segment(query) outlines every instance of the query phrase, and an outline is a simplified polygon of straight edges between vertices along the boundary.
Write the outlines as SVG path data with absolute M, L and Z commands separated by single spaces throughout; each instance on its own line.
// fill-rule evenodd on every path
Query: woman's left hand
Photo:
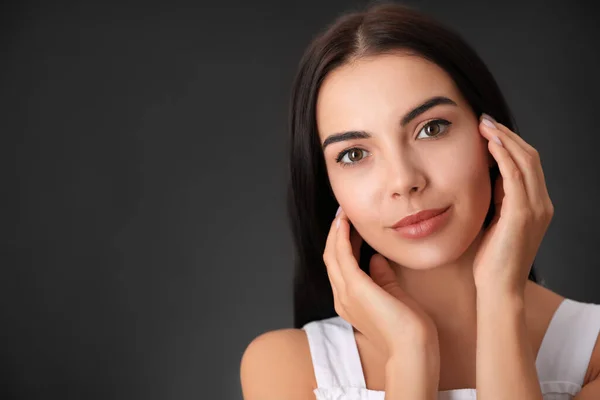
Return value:
M 494 121 L 495 128 L 485 125 L 482 118 L 479 124 L 480 132 L 489 140 L 488 148 L 498 164 L 500 172 L 494 188 L 494 200 L 496 212 L 489 226 L 483 233 L 480 246 L 475 258 L 473 270 L 477 290 L 496 290 L 523 295 L 529 273 L 539 247 L 554 214 L 554 208 L 548 194 L 542 169 L 539 153 L 519 136 L 503 125 Z M 492 137 L 497 136 L 503 144 L 497 144 Z

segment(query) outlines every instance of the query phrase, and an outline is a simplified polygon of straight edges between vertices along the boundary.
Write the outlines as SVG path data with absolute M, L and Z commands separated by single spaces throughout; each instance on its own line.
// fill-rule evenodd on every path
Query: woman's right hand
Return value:
M 414 300 L 402 290 L 398 283 L 394 272 L 385 257 L 377 253 L 370 259 L 370 276 L 360 269 L 358 263 L 362 238 L 355 229 L 351 228 L 350 222 L 342 209 L 332 223 L 327 239 L 323 257 L 333 292 L 335 310 L 342 318 L 350 323 L 383 353 L 388 360 L 403 358 L 410 354 L 421 354 L 428 358 L 429 364 L 439 365 L 439 348 L 436 324 Z M 422 352 L 417 347 L 421 347 L 426 351 Z M 335 226 L 339 220 L 339 229 Z

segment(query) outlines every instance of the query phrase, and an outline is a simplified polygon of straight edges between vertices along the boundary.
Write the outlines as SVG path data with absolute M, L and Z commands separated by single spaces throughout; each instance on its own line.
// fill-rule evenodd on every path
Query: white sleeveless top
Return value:
M 565 298 L 554 313 L 541 344 L 536 361 L 537 372 L 544 400 L 571 400 L 581 390 L 592 352 L 600 331 L 600 304 L 585 303 Z M 339 316 L 307 323 L 302 328 L 307 334 L 317 385 L 314 391 L 317 400 L 384 400 L 385 391 L 367 390 L 357 345 L 351 324 Z M 438 391 L 438 400 L 476 400 L 476 390 L 473 388 Z

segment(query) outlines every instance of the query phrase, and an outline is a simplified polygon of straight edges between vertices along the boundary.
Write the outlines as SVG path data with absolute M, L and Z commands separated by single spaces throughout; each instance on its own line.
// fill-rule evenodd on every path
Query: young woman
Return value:
M 567 299 L 539 284 L 532 264 L 554 212 L 547 190 L 538 152 L 520 136 L 498 85 L 480 58 L 459 35 L 412 8 L 395 4 L 378 4 L 360 13 L 347 13 L 312 42 L 304 56 L 293 87 L 291 109 L 290 172 L 289 207 L 297 253 L 295 281 L 295 329 L 283 329 L 262 334 L 247 347 L 241 362 L 242 391 L 246 400 L 341 399 L 369 400 L 382 399 L 524 399 L 583 400 L 600 399 L 600 305 Z

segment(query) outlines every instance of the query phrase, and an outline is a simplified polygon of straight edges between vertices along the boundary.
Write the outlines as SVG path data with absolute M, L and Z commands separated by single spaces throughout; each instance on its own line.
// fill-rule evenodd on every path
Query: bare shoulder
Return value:
M 600 379 L 600 333 L 596 339 L 596 342 L 594 347 L 586 374 L 583 385 L 585 386 L 588 383 L 592 381 Z
M 251 341 L 243 353 L 240 368 L 240 376 L 243 395 L 244 400 L 273 400 L 277 399 L 302 400 L 315 399 L 313 392 L 316 383 L 308 341 L 305 331 L 301 329 L 280 329 L 261 334 Z
M 583 386 L 593 381 L 598 381 L 596 385 L 600 386 L 600 332 L 596 337 L 595 343 L 590 359 L 587 371 L 584 379 Z M 598 304 L 597 307 L 600 307 Z

